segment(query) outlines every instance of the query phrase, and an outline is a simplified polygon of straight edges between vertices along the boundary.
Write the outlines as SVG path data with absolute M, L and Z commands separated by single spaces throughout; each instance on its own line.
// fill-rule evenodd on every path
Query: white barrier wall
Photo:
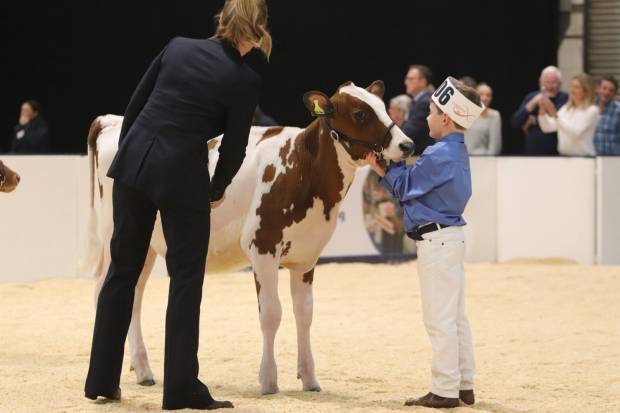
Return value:
M 532 157 L 516 157 L 512 158 L 498 158 L 497 171 L 498 261 L 520 258 L 539 258 L 558 257 L 571 259 L 584 264 L 594 264 L 595 252 L 595 159 L 558 157 L 554 158 Z
M 497 260 L 497 221 L 498 217 L 497 204 L 497 162 L 495 157 L 479 156 L 470 158 L 470 166 L 472 178 L 472 196 L 463 215 L 467 223 L 464 229 L 466 238 L 466 262 L 492 262 Z
M 13 156 L 3 155 L 2 160 L 12 169 L 20 174 L 21 181 L 17 189 L 9 194 L 0 193 L 0 282 L 22 282 L 54 277 L 80 277 L 79 265 L 87 244 L 86 240 L 89 211 L 89 173 L 87 157 L 70 155 L 62 156 Z M 166 274 L 165 261 L 158 257 L 153 273 L 159 275 Z
M 42 278 L 76 276 L 77 271 L 79 232 L 78 223 L 81 210 L 78 199 L 82 189 L 87 188 L 88 181 L 83 179 L 86 172 L 84 159 L 78 156 L 20 157 L 3 156 L 4 163 L 20 174 L 21 182 L 17 189 L 9 194 L 0 193 L 0 273 L 0 281 L 28 281 Z M 87 206 L 85 197 L 83 207 Z
M 467 244 L 466 261 L 501 261 L 516 258 L 564 257 L 583 263 L 620 264 L 620 193 L 617 182 L 620 175 L 620 158 L 515 158 L 471 157 L 473 196 L 465 212 Z M 88 163 L 84 156 L 2 156 L 3 161 L 22 175 L 22 182 L 14 193 L 0 195 L 0 282 L 18 282 L 53 277 L 79 277 L 78 264 L 86 245 L 85 237 L 89 200 Z M 362 190 L 369 168 L 361 168 L 343 204 L 336 232 L 324 251 L 324 256 L 368 255 L 379 254 L 364 224 Z M 165 274 L 165 263 L 159 258 L 154 273 Z
M 597 162 L 597 243 L 597 263 L 607 265 L 620 265 L 620 157 L 598 157 Z

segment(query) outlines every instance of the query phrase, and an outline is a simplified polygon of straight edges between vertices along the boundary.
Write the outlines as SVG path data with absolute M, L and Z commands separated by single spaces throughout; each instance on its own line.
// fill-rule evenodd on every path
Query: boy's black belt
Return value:
M 419 241 L 423 240 L 422 235 L 431 232 L 438 230 L 443 228 L 450 227 L 450 225 L 441 224 L 437 223 L 430 223 L 416 227 L 411 231 L 407 233 L 408 237 L 414 240 Z

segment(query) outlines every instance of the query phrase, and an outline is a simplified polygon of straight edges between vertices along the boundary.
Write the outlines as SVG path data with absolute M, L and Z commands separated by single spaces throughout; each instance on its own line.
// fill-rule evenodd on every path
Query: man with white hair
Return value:
M 411 104 L 412 98 L 405 94 L 401 94 L 392 98 L 389 102 L 388 113 L 393 122 L 399 127 L 401 127 L 405 121 L 409 118 L 409 111 Z
M 568 100 L 568 94 L 560 90 L 561 82 L 561 72 L 556 66 L 547 66 L 541 73 L 539 80 L 540 89 L 527 94 L 519 107 L 513 114 L 511 123 L 514 130 L 519 128 L 524 131 L 526 140 L 525 145 L 525 155 L 558 155 L 557 146 L 557 132 L 544 133 L 539 126 L 537 122 L 538 106 L 541 100 L 545 97 L 549 98 L 558 111 Z

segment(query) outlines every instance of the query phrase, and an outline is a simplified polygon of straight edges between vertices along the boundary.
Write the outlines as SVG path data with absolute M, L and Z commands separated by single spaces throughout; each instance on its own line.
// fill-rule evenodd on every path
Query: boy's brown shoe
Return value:
M 405 406 L 422 406 L 432 408 L 454 408 L 459 406 L 459 398 L 447 398 L 436 395 L 432 393 L 428 393 L 428 394 L 420 398 L 416 399 L 411 398 L 405 402 Z
M 470 390 L 463 390 L 459 391 L 459 399 L 468 405 L 473 405 L 475 402 L 474 390 Z

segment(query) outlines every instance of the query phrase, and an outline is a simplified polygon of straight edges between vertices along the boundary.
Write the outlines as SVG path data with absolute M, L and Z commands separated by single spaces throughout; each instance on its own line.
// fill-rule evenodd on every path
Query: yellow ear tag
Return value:
M 325 115 L 325 114 L 324 110 L 320 107 L 319 102 L 317 99 L 313 100 L 314 106 L 314 111 L 315 115 Z

